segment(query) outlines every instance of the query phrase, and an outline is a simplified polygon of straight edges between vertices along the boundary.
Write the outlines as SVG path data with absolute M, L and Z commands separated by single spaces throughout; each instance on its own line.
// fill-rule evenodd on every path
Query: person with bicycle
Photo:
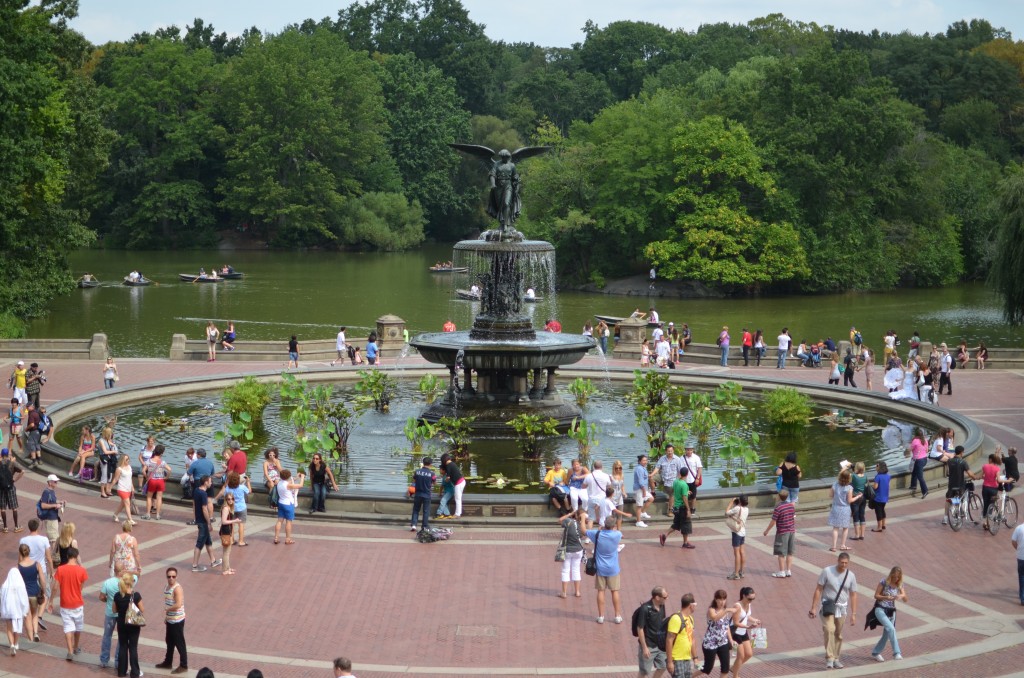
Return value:
M 960 497 L 967 492 L 967 478 L 973 480 L 978 478 L 969 469 L 969 465 L 963 456 L 965 451 L 963 445 L 957 445 L 954 450 L 954 456 L 948 462 L 948 485 L 946 495 L 946 504 L 950 504 L 953 497 Z M 949 510 L 946 506 L 942 523 L 947 526 Z
M 1017 460 L 1017 450 L 1014 446 L 1007 449 L 1007 455 L 1003 456 L 1004 473 L 1009 482 L 1006 484 L 1005 489 L 1008 492 L 1012 490 L 1014 483 L 1020 483 L 1019 470 Z
M 998 448 L 996 452 L 991 453 L 988 458 L 988 462 L 982 466 L 982 475 L 983 481 L 982 492 L 984 524 L 984 529 L 989 532 L 990 528 L 988 513 L 990 506 L 996 502 L 998 493 L 1007 479 L 1002 472 L 1002 460 L 999 452 L 1002 448 Z

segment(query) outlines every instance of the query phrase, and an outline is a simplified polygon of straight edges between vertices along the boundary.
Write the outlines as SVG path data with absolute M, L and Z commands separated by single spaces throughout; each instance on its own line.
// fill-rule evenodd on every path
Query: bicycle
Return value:
M 963 525 L 965 516 L 975 525 L 979 524 L 974 515 L 981 517 L 983 505 L 981 498 L 974 491 L 973 482 L 968 482 L 960 493 L 949 500 L 946 505 L 946 520 L 953 531 L 959 531 Z
M 1018 513 L 1016 500 L 1008 496 L 1009 491 L 1001 487 L 998 500 L 990 506 L 986 517 L 989 525 L 989 532 L 994 536 L 998 531 L 1001 523 L 1005 524 L 1008 528 L 1012 529 L 1016 526 Z

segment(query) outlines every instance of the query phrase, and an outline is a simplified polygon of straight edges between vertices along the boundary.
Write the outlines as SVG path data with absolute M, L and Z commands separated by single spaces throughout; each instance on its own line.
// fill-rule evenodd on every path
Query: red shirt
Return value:
M 76 609 L 84 606 L 82 594 L 82 586 L 88 579 L 88 575 L 84 567 L 76 564 L 69 563 L 59 566 L 54 574 L 54 578 L 60 586 L 60 608 L 65 609 Z
M 743 332 L 742 339 L 742 345 L 748 347 L 752 347 L 752 335 L 747 331 Z
M 982 468 L 983 476 L 983 487 L 996 488 L 999 486 L 998 480 L 1001 470 L 999 466 L 989 463 L 985 463 Z
M 237 450 L 232 454 L 227 463 L 227 468 L 228 472 L 235 472 L 241 475 L 245 473 L 247 468 L 247 457 L 245 452 L 241 450 Z
M 559 333 L 562 331 L 562 327 L 559 321 L 555 320 L 551 320 L 546 324 L 545 329 L 546 331 L 554 333 Z
M 443 332 L 456 332 L 456 326 L 452 321 L 447 321 L 443 326 Z

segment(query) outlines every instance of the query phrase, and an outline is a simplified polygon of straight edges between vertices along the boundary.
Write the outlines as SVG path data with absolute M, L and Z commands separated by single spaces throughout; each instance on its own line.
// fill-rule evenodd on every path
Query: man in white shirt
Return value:
M 666 515 L 672 517 L 671 509 L 673 493 L 673 485 L 680 472 L 681 466 L 679 457 L 675 455 L 674 445 L 668 444 L 665 449 L 665 454 L 658 461 L 654 471 L 650 477 L 653 489 L 654 476 L 659 476 L 662 484 L 662 489 L 669 498 Z
M 339 330 L 336 340 L 337 359 L 331 362 L 331 366 L 334 366 L 336 362 L 340 362 L 344 364 L 345 353 L 347 349 L 346 340 L 346 327 L 342 326 Z
M 785 362 L 788 357 L 790 348 L 792 343 L 792 339 L 788 332 L 788 328 L 784 328 L 777 339 L 778 341 L 778 354 L 777 369 L 785 369 Z
M 652 339 L 655 344 L 659 342 L 664 335 L 664 331 L 660 325 L 652 331 Z
M 703 467 L 701 458 L 695 454 L 696 440 L 689 440 L 685 443 L 684 454 L 680 459 L 681 465 L 681 473 L 685 475 L 684 480 L 688 486 L 688 500 L 691 519 L 696 517 L 696 498 L 698 487 L 698 480 L 702 478 Z
M 657 359 L 657 365 L 660 367 L 668 367 L 671 354 L 671 346 L 667 338 L 667 337 L 662 336 L 657 343 L 655 348 Z
M 833 614 L 821 616 L 825 642 L 827 669 L 841 669 L 844 665 L 839 661 L 842 647 L 842 631 L 847 618 L 852 626 L 855 622 L 857 607 L 857 587 L 856 576 L 849 568 L 849 553 L 840 553 L 836 565 L 824 568 L 820 574 L 812 599 L 812 604 L 808 614 L 811 619 L 815 618 L 819 610 L 819 605 L 823 598 L 832 601 L 835 609 Z
M 941 396 L 944 385 L 948 390 L 949 395 L 952 395 L 951 378 L 951 372 L 953 361 L 953 357 L 949 352 L 946 343 L 940 344 L 941 353 L 939 358 L 940 376 L 938 392 Z
M 600 506 L 605 498 L 607 488 L 610 486 L 611 480 L 610 476 L 603 470 L 603 466 L 602 461 L 598 460 L 593 463 L 593 468 L 590 474 L 587 475 L 583 482 L 583 487 L 587 491 L 588 501 L 588 506 L 587 508 L 590 520 L 594 521 L 598 520 L 600 510 Z

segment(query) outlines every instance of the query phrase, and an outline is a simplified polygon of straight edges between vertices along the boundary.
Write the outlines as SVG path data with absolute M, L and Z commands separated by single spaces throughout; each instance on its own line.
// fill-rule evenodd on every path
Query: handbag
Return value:
M 568 525 L 563 530 L 563 534 L 559 544 L 556 549 L 555 562 L 564 562 L 566 559 L 566 555 L 567 535 Z
M 596 550 L 600 535 L 600 530 L 596 536 L 594 542 L 594 554 L 585 556 L 586 560 L 585 569 L 585 573 L 589 576 L 597 576 Z
M 141 611 L 135 603 L 133 599 L 129 604 L 125 617 L 125 623 L 129 625 L 141 627 L 146 626 L 146 621 Z
M 750 634 L 752 638 L 754 648 L 759 649 L 767 649 L 768 646 L 767 631 L 763 626 L 761 626 L 751 630 Z
M 743 522 L 739 516 L 742 515 L 742 508 L 741 513 L 735 516 L 726 515 L 725 522 L 730 531 L 734 533 L 739 533 L 743 528 Z
M 821 614 L 823 617 L 830 616 L 835 616 L 837 603 L 838 599 L 842 592 L 849 574 L 849 570 L 848 569 L 837 591 L 835 599 L 827 598 L 823 597 L 821 603 Z

